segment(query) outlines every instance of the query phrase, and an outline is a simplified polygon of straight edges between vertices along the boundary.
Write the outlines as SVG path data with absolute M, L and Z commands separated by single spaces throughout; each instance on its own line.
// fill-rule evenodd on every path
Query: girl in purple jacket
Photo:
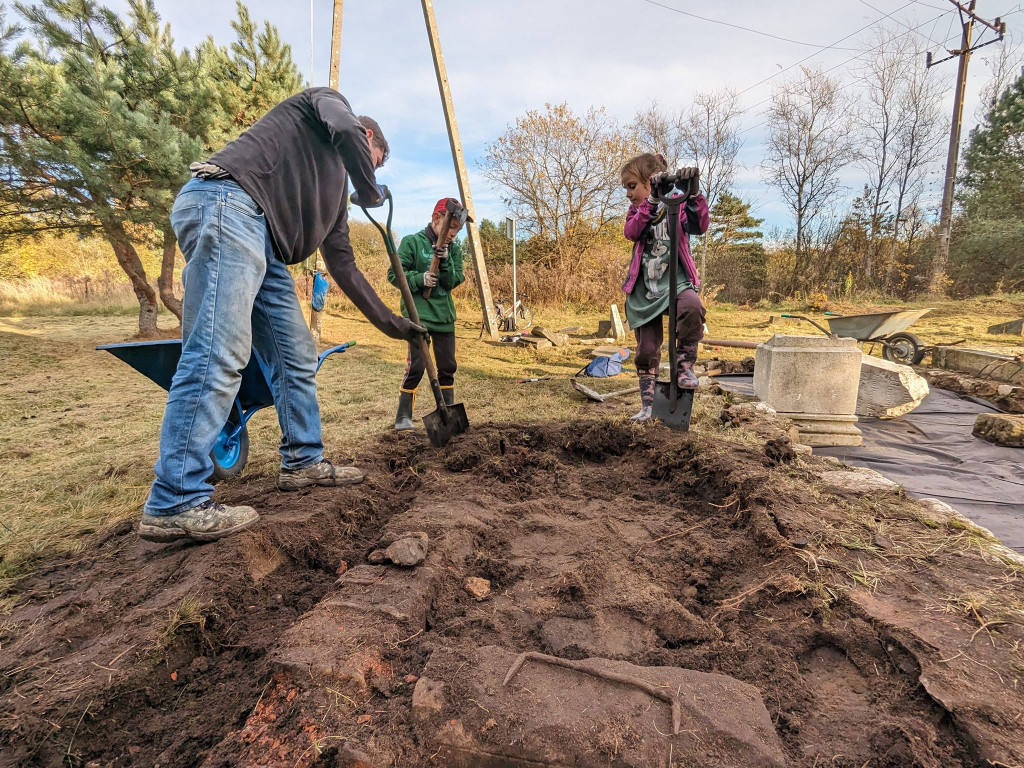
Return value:
M 625 306 L 627 319 L 637 338 L 635 362 L 639 377 L 642 409 L 630 419 L 635 422 L 650 421 L 663 339 L 662 316 L 668 314 L 670 238 L 666 207 L 651 198 L 652 181 L 667 171 L 667 164 L 660 154 L 645 153 L 633 157 L 621 169 L 621 180 L 630 204 L 624 230 L 625 237 L 634 243 L 633 255 L 623 289 L 627 296 Z M 705 311 L 698 294 L 699 280 L 689 247 L 689 235 L 705 233 L 710 222 L 706 198 L 699 191 L 697 167 L 678 170 L 682 184 L 690 180 L 691 196 L 679 210 L 678 224 L 681 228 L 679 243 L 681 269 L 677 270 L 677 324 L 678 386 L 684 389 L 695 389 L 698 383 L 693 368 L 697 356 L 698 342 L 703 336 Z

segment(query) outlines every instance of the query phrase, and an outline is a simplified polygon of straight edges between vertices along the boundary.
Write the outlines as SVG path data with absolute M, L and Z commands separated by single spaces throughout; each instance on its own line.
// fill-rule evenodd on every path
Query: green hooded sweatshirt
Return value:
M 433 245 L 437 237 L 429 225 L 425 229 L 403 238 L 399 248 L 399 258 L 414 298 L 421 325 L 433 332 L 451 333 L 455 330 L 456 313 L 450 292 L 464 281 L 462 251 L 457 241 L 453 240 L 448 247 L 448 258 L 441 261 L 437 284 L 434 288 L 429 299 L 423 298 L 424 282 L 424 273 L 428 272 L 433 258 Z M 391 284 L 397 285 L 394 269 L 388 269 L 388 279 Z M 401 308 L 402 316 L 410 317 L 403 299 Z

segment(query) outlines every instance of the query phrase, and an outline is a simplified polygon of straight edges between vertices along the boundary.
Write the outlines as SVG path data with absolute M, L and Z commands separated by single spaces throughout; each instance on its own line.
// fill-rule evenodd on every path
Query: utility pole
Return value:
M 432 0 L 422 0 L 423 11 L 448 132 L 452 155 L 456 170 L 459 189 L 463 204 L 471 217 L 476 219 L 465 162 L 460 140 L 451 93 L 433 7 Z M 483 250 L 478 228 L 476 222 L 467 222 L 467 233 L 476 275 L 479 298 L 483 312 L 482 337 L 498 338 L 498 330 L 492 303 L 492 298 Z
M 938 237 L 934 259 L 930 287 L 932 293 L 941 294 L 945 293 L 946 272 L 949 255 L 954 186 L 957 169 L 964 99 L 968 66 L 971 53 L 981 47 L 1003 40 L 1007 25 L 998 17 L 992 23 L 974 14 L 977 0 L 971 0 L 967 7 L 956 0 L 949 0 L 959 11 L 962 27 L 962 35 L 960 49 L 947 51 L 951 55 L 934 62 L 931 51 L 927 52 L 926 63 L 928 68 L 955 58 L 959 58 L 957 78 L 954 100 L 950 140 L 948 149 Z M 983 43 L 972 45 L 974 26 L 976 22 L 996 33 L 998 37 Z
M 334 0 L 331 55 L 329 73 L 329 86 L 337 91 L 339 85 L 340 55 L 343 6 L 343 0 Z M 311 301 L 310 318 L 310 329 L 316 344 L 320 342 L 322 326 L 322 311 L 315 310 Z M 315 275 L 319 268 L 319 250 L 313 255 L 314 273 L 314 287 L 315 285 Z M 312 51 L 311 53 L 311 69 L 310 84 L 313 85 L 312 76 Z M 312 46 L 312 31 L 311 33 L 311 48 Z M 312 13 L 312 0 L 311 1 L 311 15 Z

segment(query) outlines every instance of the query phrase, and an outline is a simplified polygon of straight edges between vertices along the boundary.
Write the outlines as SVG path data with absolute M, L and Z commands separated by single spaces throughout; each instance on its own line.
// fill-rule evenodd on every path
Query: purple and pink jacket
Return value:
M 626 238 L 634 243 L 633 254 L 623 291 L 627 294 L 631 293 L 638 278 L 645 245 L 645 232 L 652 217 L 654 206 L 646 199 L 638 206 L 631 205 L 627 213 L 624 234 Z M 709 212 L 706 198 L 701 194 L 679 207 L 679 220 L 682 230 L 686 235 L 703 234 L 707 231 L 709 224 Z M 679 239 L 681 264 L 690 282 L 696 287 L 700 285 L 696 266 L 690 253 L 689 238 L 681 235 Z

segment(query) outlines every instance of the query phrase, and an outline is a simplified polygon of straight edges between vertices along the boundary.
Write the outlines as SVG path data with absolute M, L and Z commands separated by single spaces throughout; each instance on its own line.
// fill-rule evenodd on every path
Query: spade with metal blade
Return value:
M 427 374 L 437 409 L 423 417 L 424 426 L 431 444 L 438 448 L 445 447 L 454 435 L 464 433 L 469 427 L 467 414 L 463 403 L 446 404 L 439 383 L 435 364 L 426 337 L 421 337 L 418 342 L 424 360 Z M 353 201 L 359 206 L 381 234 L 410 320 L 419 326 L 420 322 L 413 296 L 400 261 L 391 231 L 391 225 L 393 214 L 393 199 L 387 187 L 382 187 L 383 197 L 388 203 L 388 216 L 384 227 L 372 217 L 366 207 L 362 205 L 354 194 Z
M 652 194 L 667 206 L 666 217 L 670 234 L 668 347 L 670 362 L 670 380 L 666 382 L 658 381 L 655 386 L 652 416 L 671 428 L 682 431 L 688 431 L 691 419 L 694 391 L 689 389 L 681 389 L 678 385 L 678 355 L 676 349 L 677 295 L 677 276 L 680 259 L 679 209 L 693 193 L 694 179 L 682 180 L 675 174 L 668 177 L 659 189 L 652 189 Z M 687 189 L 681 190 L 676 186 L 682 182 Z

